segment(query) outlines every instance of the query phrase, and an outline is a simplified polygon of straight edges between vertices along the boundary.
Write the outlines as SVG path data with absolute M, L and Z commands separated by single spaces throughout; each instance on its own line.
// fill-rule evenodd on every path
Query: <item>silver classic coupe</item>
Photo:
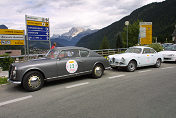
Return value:
M 109 67 L 109 63 L 105 58 L 94 52 L 88 49 L 79 47 L 56 47 L 48 52 L 45 57 L 40 59 L 30 60 L 26 62 L 18 63 L 13 63 L 10 68 L 9 73 L 9 82 L 17 84 L 21 84 L 27 91 L 35 91 L 41 89 L 45 81 L 55 80 L 60 79 L 78 76 L 87 74 L 91 74 L 94 78 L 100 78 L 103 74 L 105 69 Z

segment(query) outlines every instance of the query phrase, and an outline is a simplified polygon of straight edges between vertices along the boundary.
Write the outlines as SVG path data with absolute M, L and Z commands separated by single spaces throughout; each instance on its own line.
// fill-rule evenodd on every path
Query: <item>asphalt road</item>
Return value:
M 56 81 L 47 83 L 41 90 L 34 92 L 27 92 L 23 90 L 23 88 L 17 85 L 11 85 L 0 86 L 0 118 L 176 118 L 176 63 L 164 63 L 160 68 L 156 68 L 150 67 L 141 68 L 134 72 L 130 72 L 113 70 L 107 70 L 102 78 L 98 79 L 93 79 L 88 76 L 85 76 L 74 78 Z

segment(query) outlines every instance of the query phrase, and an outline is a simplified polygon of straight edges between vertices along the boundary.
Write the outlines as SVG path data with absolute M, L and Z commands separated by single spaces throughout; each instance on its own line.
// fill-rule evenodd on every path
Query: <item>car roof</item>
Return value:
M 74 49 L 78 49 L 89 50 L 89 49 L 81 47 L 71 46 L 68 46 L 64 47 L 55 47 L 55 50 L 61 50 Z
M 141 49 L 145 48 L 149 48 L 151 47 L 143 46 L 134 46 L 129 48 L 143 48 Z

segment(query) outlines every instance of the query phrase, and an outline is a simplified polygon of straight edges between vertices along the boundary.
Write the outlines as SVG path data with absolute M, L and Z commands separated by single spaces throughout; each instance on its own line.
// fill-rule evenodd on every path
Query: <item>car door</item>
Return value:
M 91 57 L 89 57 L 90 52 L 87 50 L 85 50 L 81 49 L 79 53 L 80 53 L 80 60 L 82 64 L 83 69 L 82 67 L 81 71 L 84 72 L 82 73 L 90 71 L 92 69 L 93 65 L 94 62 L 93 62 Z
M 158 58 L 158 57 L 157 53 L 154 49 L 150 48 L 151 59 L 151 63 L 152 65 L 156 63 L 156 61 Z
M 152 63 L 152 54 L 150 52 L 150 48 L 144 48 L 141 56 L 141 66 L 142 66 L 152 65 L 153 61 Z
M 81 72 L 81 67 L 79 55 L 79 51 L 75 49 L 70 49 L 68 50 L 63 50 L 59 53 L 57 61 L 57 69 L 58 77 L 63 77 L 72 76 L 76 75 L 76 74 Z

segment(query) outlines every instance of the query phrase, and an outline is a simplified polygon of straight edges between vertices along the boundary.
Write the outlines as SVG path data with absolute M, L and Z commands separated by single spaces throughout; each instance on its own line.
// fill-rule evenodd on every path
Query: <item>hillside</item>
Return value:
M 134 11 L 128 16 L 127 16 L 116 22 L 115 22 L 107 27 L 106 27 L 102 29 L 97 32 L 82 38 L 77 44 L 77 46 L 86 47 L 92 49 L 99 49 L 99 48 L 104 36 L 106 36 L 109 41 L 110 45 L 110 48 L 115 48 L 116 35 L 123 30 L 124 24 L 127 20 L 131 23 L 138 20 L 138 19 L 143 21 L 146 22 L 152 22 L 153 24 L 153 37 L 158 37 L 158 41 L 160 42 L 164 42 L 167 37 L 170 41 L 171 39 L 171 34 L 172 34 L 174 30 L 174 26 L 176 23 L 176 13 L 175 15 L 176 7 L 176 0 L 166 0 L 166 1 L 158 3 L 152 3 L 142 7 Z

